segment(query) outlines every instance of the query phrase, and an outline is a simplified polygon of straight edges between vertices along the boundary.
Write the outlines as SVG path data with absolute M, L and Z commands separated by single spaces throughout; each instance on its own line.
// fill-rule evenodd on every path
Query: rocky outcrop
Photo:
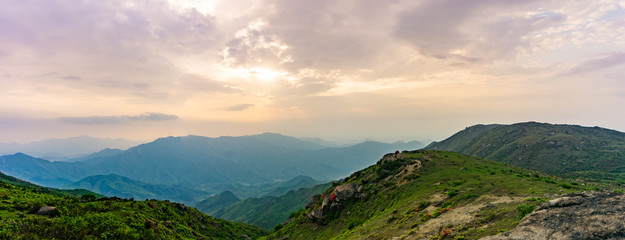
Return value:
M 390 162 L 398 160 L 403 158 L 402 153 L 398 151 L 394 152 L 396 153 L 391 153 L 385 154 L 382 158 L 378 163 L 379 164 L 383 164 L 387 162 Z
M 346 184 L 344 184 L 336 187 L 332 193 L 336 196 L 334 200 L 338 202 L 345 201 L 350 199 L 354 197 L 359 193 L 357 189 L 356 188 L 356 184 L 350 183 Z M 362 192 L 362 187 L 360 187 L 360 188 Z
M 321 204 L 319 207 L 315 207 L 315 203 L 318 201 L 319 197 L 318 195 L 313 197 L 310 202 L 306 204 L 307 208 L 313 208 L 307 215 L 309 219 L 319 222 L 325 219 L 329 212 L 330 213 L 341 211 L 344 207 L 344 202 L 354 199 L 358 199 L 363 198 L 367 195 L 362 192 L 363 188 L 360 184 L 348 183 L 342 185 L 336 186 L 330 194 L 321 195 Z
M 47 206 L 43 206 L 45 207 L 41 207 L 36 213 L 38 215 L 45 215 L 49 216 L 58 215 L 59 210 L 55 207 Z
M 564 195 L 546 202 L 522 219 L 518 226 L 510 231 L 493 236 L 481 238 L 487 240 L 505 240 L 538 239 L 558 240 L 581 239 L 625 239 L 625 195 L 612 193 L 598 192 L 584 192 L 582 193 Z

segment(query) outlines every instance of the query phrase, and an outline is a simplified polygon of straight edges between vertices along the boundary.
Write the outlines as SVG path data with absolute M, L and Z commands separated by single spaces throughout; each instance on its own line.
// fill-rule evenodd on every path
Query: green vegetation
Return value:
M 457 152 L 489 159 L 565 177 L 595 180 L 625 184 L 625 133 L 597 127 L 584 127 L 572 125 L 555 125 L 543 123 L 529 122 L 509 125 L 478 125 L 467 128 L 440 142 L 435 142 L 424 148 Z
M 236 195 L 229 191 L 224 191 L 224 192 L 208 198 L 204 200 L 197 203 L 195 207 L 199 210 L 211 216 L 215 216 L 216 213 L 226 207 L 241 201 Z
M 273 230 L 278 224 L 281 227 L 286 220 L 291 217 L 290 215 L 302 208 L 310 200 L 311 196 L 321 193 L 331 185 L 329 184 L 320 184 L 311 188 L 303 188 L 291 191 L 279 197 L 275 197 L 271 196 L 258 198 L 249 198 L 239 202 L 235 202 L 220 208 L 211 208 L 215 211 L 210 212 L 202 211 L 214 217 L 222 218 L 227 220 L 241 222 L 261 227 L 268 230 Z M 199 204 L 197 209 L 202 209 Z
M 238 239 L 245 235 L 252 237 L 258 237 L 267 233 L 262 229 L 241 223 L 233 223 L 208 216 L 193 208 L 187 207 L 182 204 L 165 201 L 152 200 L 148 201 L 135 201 L 117 198 L 110 198 L 100 197 L 86 191 L 68 191 L 43 188 L 0 174 L 0 239 L 196 239 L 200 238 L 211 239 Z M 44 214 L 45 207 L 49 207 L 48 212 Z
M 106 196 L 114 196 L 122 198 L 131 198 L 139 200 L 144 199 L 153 199 L 168 200 L 176 202 L 181 202 L 187 204 L 191 204 L 209 195 L 209 193 L 202 191 L 189 188 L 184 185 L 174 185 L 176 186 L 161 184 L 149 184 L 133 180 L 129 178 L 117 175 L 112 174 L 108 175 L 97 175 L 91 176 L 71 184 L 65 185 L 64 188 L 80 188 L 100 193 Z
M 553 194 L 577 192 L 596 187 L 579 183 L 573 184 L 545 174 L 497 162 L 451 152 L 428 151 L 403 152 L 403 158 L 395 161 L 377 164 L 351 175 L 337 185 L 348 183 L 363 185 L 364 198 L 351 200 L 345 203 L 343 208 L 332 213 L 323 222 L 313 222 L 307 215 L 313 209 L 303 209 L 296 213 L 297 217 L 293 221 L 278 229 L 264 239 L 277 239 L 288 235 L 292 239 L 386 239 L 394 237 L 464 239 L 474 239 L 494 234 L 514 228 L 522 216 Z M 419 178 L 409 179 L 403 177 L 415 173 Z M 324 192 L 330 194 L 334 186 Z M 321 198 L 316 204 L 317 209 L 321 203 Z

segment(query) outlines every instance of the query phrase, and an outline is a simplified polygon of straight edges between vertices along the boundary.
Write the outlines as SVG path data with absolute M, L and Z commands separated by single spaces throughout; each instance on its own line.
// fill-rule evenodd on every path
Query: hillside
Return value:
M 478 125 L 467 128 L 440 142 L 435 142 L 429 145 L 424 149 L 433 149 L 457 152 L 503 162 L 548 173 L 579 177 L 601 178 L 606 179 L 621 178 L 625 179 L 625 133 L 597 127 L 584 127 L 573 125 L 557 125 L 542 123 L 529 122 L 509 125 Z
M 242 201 L 230 202 L 230 204 L 223 204 L 219 206 L 214 205 L 207 207 L 201 203 L 196 206 L 199 210 L 212 216 L 221 218 L 232 221 L 241 222 L 261 227 L 268 230 L 272 230 L 276 225 L 281 224 L 288 219 L 290 214 L 304 207 L 313 195 L 323 192 L 331 184 L 320 184 L 316 186 L 308 188 L 303 188 L 296 190 L 292 190 L 281 196 L 268 196 L 257 198 L 249 198 Z M 207 202 L 214 202 L 224 203 L 216 199 L 223 200 L 223 193 L 214 198 L 207 199 Z
M 182 204 L 165 201 L 133 201 L 116 198 L 96 198 L 93 194 L 88 194 L 77 197 L 64 196 L 33 190 L 32 188 L 14 184 L 15 179 L 0 173 L 0 197 L 2 201 L 0 208 L 0 239 L 157 239 L 161 238 L 184 239 L 240 239 L 248 236 L 254 238 L 268 233 L 259 228 L 240 223 L 233 223 L 208 216 L 195 209 Z
M 236 195 L 229 191 L 225 191 L 215 195 L 201 201 L 194 206 L 199 210 L 211 216 L 215 216 L 215 213 L 221 210 L 226 207 L 234 204 L 241 201 Z
M 450 239 L 476 239 L 512 229 L 517 225 L 520 219 L 554 194 L 576 192 L 595 187 L 576 182 L 563 182 L 545 174 L 497 162 L 451 152 L 431 151 L 418 150 L 399 154 L 387 154 L 376 164 L 353 174 L 326 190 L 322 195 L 318 195 L 282 227 L 265 239 L 280 239 L 287 236 L 291 239 L 389 239 L 393 238 L 420 239 L 445 238 Z
M 91 176 L 76 182 L 64 186 L 64 188 L 81 188 L 96 192 L 110 197 L 114 196 L 122 198 L 133 198 L 138 200 L 147 199 L 167 200 L 189 204 L 192 204 L 204 197 L 209 195 L 209 193 L 192 189 L 179 185 L 178 186 L 159 184 L 148 184 L 125 177 L 112 174 L 110 175 L 99 175 Z

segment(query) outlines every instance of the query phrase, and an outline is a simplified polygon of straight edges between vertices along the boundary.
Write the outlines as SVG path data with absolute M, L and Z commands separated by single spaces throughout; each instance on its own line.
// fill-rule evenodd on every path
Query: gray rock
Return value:
M 381 164 L 385 164 L 383 163 L 395 161 L 399 159 L 402 159 L 403 157 L 401 153 L 387 153 L 389 154 L 385 154 L 383 157 L 379 162 Z
M 481 239 L 490 240 L 510 240 L 533 239 L 566 240 L 581 239 L 625 239 L 625 195 L 612 193 L 590 192 L 586 192 L 579 194 L 568 194 L 554 199 L 542 205 L 522 219 L 518 226 L 508 232 L 483 238 Z
M 310 219 L 314 221 L 318 221 L 323 219 L 324 217 L 323 211 L 320 209 L 315 209 L 311 211 L 310 211 L 307 216 Z
M 341 211 L 344 207 L 345 206 L 337 202 L 334 202 L 330 205 L 330 209 L 333 211 Z
M 51 215 L 56 212 L 57 207 L 45 206 L 39 209 L 36 214 L 41 215 Z
M 347 183 L 336 187 L 333 191 L 336 197 L 335 200 L 340 202 L 341 201 L 349 200 L 351 198 L 355 196 L 357 192 L 355 184 L 351 183 Z
M 321 209 L 324 210 L 328 210 L 330 207 L 331 203 L 332 203 L 330 194 L 327 194 L 323 197 L 322 202 Z

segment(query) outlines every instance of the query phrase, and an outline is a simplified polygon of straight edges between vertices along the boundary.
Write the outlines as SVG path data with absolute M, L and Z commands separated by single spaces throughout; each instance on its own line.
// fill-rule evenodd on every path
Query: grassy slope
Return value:
M 585 127 L 570 125 L 555 125 L 542 123 L 531 122 L 509 125 L 479 125 L 468 128 L 443 141 L 430 144 L 426 149 L 434 149 L 458 152 L 504 162 L 523 167 L 553 174 L 559 174 L 574 177 L 596 178 L 605 180 L 618 179 L 625 180 L 625 134 L 617 131 L 595 127 Z
M 164 201 L 132 201 L 116 198 L 106 198 L 94 199 L 86 197 L 79 198 L 41 192 L 31 187 L 13 184 L 13 181 L 1 180 L 0 186 L 0 239 L 36 239 L 40 238 L 49 239 L 161 239 L 196 239 L 200 238 L 215 239 L 239 239 L 243 234 L 255 237 L 266 234 L 266 230 L 240 223 L 233 223 L 223 220 L 210 217 L 194 209 L 180 204 Z M 58 209 L 50 216 L 40 216 L 35 213 L 43 206 L 52 206 Z
M 214 216 L 217 212 L 226 207 L 241 201 L 239 198 L 229 191 L 224 191 L 224 192 L 208 198 L 202 201 L 198 202 L 195 206 L 197 209 L 209 215 Z
M 323 192 L 331 184 L 320 184 L 310 188 L 302 188 L 298 190 L 290 191 L 284 195 L 277 197 L 272 196 L 256 198 L 249 198 L 233 204 L 211 214 L 213 216 L 233 221 L 241 222 L 261 227 L 268 230 L 274 229 L 275 226 L 282 223 L 289 218 L 289 214 L 294 212 L 305 206 L 313 195 Z
M 67 189 L 63 190 L 39 186 L 23 180 L 10 176 L 4 174 L 0 171 L 0 182 L 2 182 L 23 188 L 34 192 L 50 194 L 59 196 L 78 197 L 87 194 L 91 194 L 97 197 L 103 197 L 103 195 L 97 194 L 87 190 L 83 189 Z
M 589 188 L 576 182 L 562 182 L 547 175 L 498 162 L 486 160 L 456 153 L 435 151 L 404 152 L 404 159 L 381 165 L 379 163 L 356 173 L 345 179 L 341 184 L 351 182 L 362 184 L 367 197 L 363 199 L 349 201 L 343 210 L 336 213 L 336 217 L 323 224 L 315 223 L 308 219 L 306 215 L 311 209 L 301 210 L 293 221 L 265 238 L 276 239 L 288 235 L 292 239 L 388 239 L 393 237 L 420 238 L 440 237 L 441 229 L 450 228 L 448 239 L 458 238 L 475 239 L 493 234 L 513 228 L 523 214 L 550 195 L 583 190 Z M 403 170 L 415 160 L 420 161 L 424 166 L 413 172 Z M 461 219 L 461 212 L 474 207 L 475 213 L 464 221 L 457 221 L 453 219 Z M 440 213 L 442 207 L 453 209 L 444 213 Z M 328 188 L 325 193 L 330 193 L 334 188 Z M 429 208 L 423 209 L 429 203 Z M 485 207 L 488 202 L 492 204 Z

